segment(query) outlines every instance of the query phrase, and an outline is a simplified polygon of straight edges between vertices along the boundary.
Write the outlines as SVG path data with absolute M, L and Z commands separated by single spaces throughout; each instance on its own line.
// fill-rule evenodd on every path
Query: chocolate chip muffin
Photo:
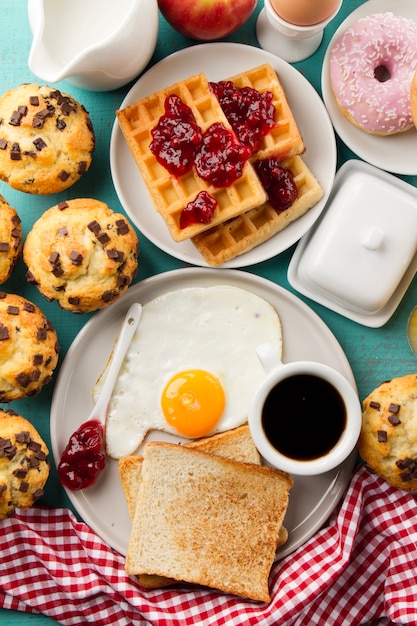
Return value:
M 32 194 L 48 194 L 57 193 L 70 187 L 89 169 L 95 145 L 95 138 L 92 124 L 88 113 L 82 105 L 70 96 L 45 85 L 24 84 L 8 91 L 0 97 L 0 179 L 6 182 L 15 189 Z
M 33 425 L 20 415 L 11 410 L 6 411 L 0 410 L 0 520 L 12 515 L 16 508 L 30 508 L 43 494 L 44 487 L 49 475 L 48 448 Z
M 22 236 L 21 221 L 15 209 L 11 207 L 4 197 L 0 194 L 0 284 L 6 282 L 13 272 L 20 258 L 22 251 Z
M 25 397 L 36 395 L 40 392 L 41 388 L 50 381 L 58 361 L 59 349 L 58 337 L 54 328 L 40 309 L 34 304 L 25 298 L 15 294 L 7 294 L 0 291 L 0 402 L 5 403 Z
M 359 441 L 359 454 L 368 467 L 394 486 L 404 491 L 417 492 L 417 374 L 411 374 L 385 381 L 369 395 L 363 402 L 363 412 L 362 429 Z
M 74 199 L 59 204 L 49 209 L 37 220 L 28 234 L 24 245 L 23 258 L 28 267 L 27 280 L 36 286 L 44 297 L 49 301 L 56 300 L 63 309 L 78 313 L 90 312 L 107 306 L 119 298 L 127 289 L 136 275 L 138 264 L 138 240 L 135 231 L 124 216 L 113 211 L 103 202 L 92 199 Z

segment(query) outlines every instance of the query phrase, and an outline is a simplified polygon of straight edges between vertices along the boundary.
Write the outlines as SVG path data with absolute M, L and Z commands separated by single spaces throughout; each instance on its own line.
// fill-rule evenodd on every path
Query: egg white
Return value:
M 273 344 L 280 356 L 282 352 L 282 332 L 280 319 L 275 309 L 263 299 L 240 288 L 224 285 L 217 285 L 209 288 L 185 288 L 166 293 L 144 304 L 141 321 L 130 345 L 113 392 L 106 423 L 106 443 L 108 455 L 116 459 L 136 451 L 150 430 L 162 431 L 176 435 L 176 431 L 166 423 L 160 404 L 161 394 L 167 382 L 174 374 L 190 369 L 203 369 L 217 376 L 221 382 L 226 395 L 226 405 L 222 417 L 210 434 L 225 431 L 247 422 L 249 405 L 255 389 L 266 375 L 256 354 L 256 346 L 267 341 Z M 94 389 L 94 396 L 98 394 L 105 376 L 105 371 Z

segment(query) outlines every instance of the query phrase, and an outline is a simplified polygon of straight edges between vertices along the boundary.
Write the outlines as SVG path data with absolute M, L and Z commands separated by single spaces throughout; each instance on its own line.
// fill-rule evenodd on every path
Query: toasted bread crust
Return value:
M 145 446 L 138 500 L 126 562 L 126 571 L 130 574 L 153 574 L 211 587 L 237 595 L 266 602 L 270 600 L 268 580 L 276 549 L 278 536 L 288 503 L 288 493 L 293 483 L 288 474 L 265 466 L 239 462 L 193 448 L 162 442 L 152 442 Z M 163 470 L 169 466 L 169 473 Z

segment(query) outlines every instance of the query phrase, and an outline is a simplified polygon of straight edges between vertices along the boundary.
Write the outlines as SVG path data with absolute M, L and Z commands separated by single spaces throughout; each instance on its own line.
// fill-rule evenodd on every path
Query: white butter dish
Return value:
M 297 291 L 333 310 L 364 325 L 374 327 L 382 326 L 393 314 L 417 270 L 417 189 L 404 181 L 373 166 L 358 160 L 350 160 L 343 165 L 336 175 L 334 186 L 322 215 L 313 227 L 300 241 L 291 260 L 288 270 L 288 280 Z

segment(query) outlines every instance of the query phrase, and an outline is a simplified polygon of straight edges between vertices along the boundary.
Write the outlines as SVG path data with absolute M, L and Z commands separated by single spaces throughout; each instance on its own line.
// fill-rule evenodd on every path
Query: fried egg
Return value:
M 272 343 L 280 356 L 282 351 L 282 336 L 280 319 L 275 309 L 262 298 L 240 288 L 224 285 L 217 285 L 209 288 L 191 287 L 168 292 L 144 304 L 142 316 L 123 363 L 113 392 L 106 421 L 106 443 L 108 455 L 116 459 L 135 452 L 150 431 L 161 431 L 180 438 L 193 439 L 228 430 L 247 422 L 249 406 L 254 390 L 266 375 L 256 354 L 257 345 L 266 342 Z M 104 372 L 95 388 L 96 397 L 105 377 Z

